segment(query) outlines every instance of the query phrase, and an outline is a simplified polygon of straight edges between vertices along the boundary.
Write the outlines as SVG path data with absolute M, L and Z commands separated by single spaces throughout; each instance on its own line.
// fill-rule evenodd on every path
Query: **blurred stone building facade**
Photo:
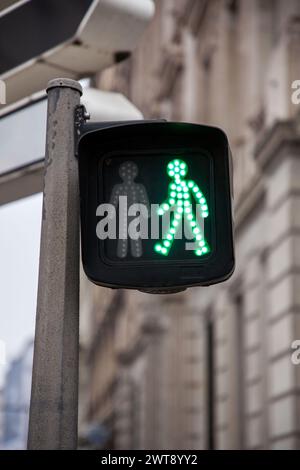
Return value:
M 236 272 L 226 283 L 206 288 L 196 288 L 174 295 L 154 296 L 132 291 L 115 291 L 95 287 L 83 280 L 82 296 L 81 355 L 81 402 L 80 417 L 81 445 L 122 449 L 289 449 L 300 448 L 300 368 L 291 363 L 291 343 L 300 337 L 300 107 L 291 103 L 292 82 L 300 78 L 300 2 L 295 0 L 157 0 L 155 18 L 132 57 L 117 67 L 106 71 L 96 78 L 99 88 L 123 92 L 143 113 L 145 117 L 198 122 L 222 127 L 228 134 L 234 158 Z

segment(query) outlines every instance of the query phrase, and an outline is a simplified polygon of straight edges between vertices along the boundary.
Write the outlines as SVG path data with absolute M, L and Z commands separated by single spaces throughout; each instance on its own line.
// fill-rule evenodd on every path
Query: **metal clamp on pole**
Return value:
M 75 107 L 79 105 L 82 88 L 78 82 L 68 79 L 56 79 L 50 81 L 47 88 L 48 98 L 47 131 L 42 228 L 36 325 L 28 445 L 28 449 L 75 449 L 77 445 L 78 384 L 79 320 L 79 202 L 78 163 L 75 157 L 74 118 Z

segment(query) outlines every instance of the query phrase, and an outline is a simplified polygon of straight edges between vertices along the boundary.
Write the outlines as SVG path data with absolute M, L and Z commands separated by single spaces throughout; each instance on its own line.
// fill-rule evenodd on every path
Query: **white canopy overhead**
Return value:
M 46 116 L 47 104 L 45 94 L 39 93 L 23 100 L 18 104 L 12 105 L 9 113 L 0 112 L 0 139 L 1 143 L 0 154 L 0 205 L 41 191 L 43 186 L 44 155 L 46 134 Z M 86 107 L 91 116 L 91 121 L 132 120 L 144 119 L 141 113 L 123 94 L 103 91 L 91 88 L 83 88 L 82 102 Z
M 112 121 L 116 120 L 120 121 L 125 120 L 136 120 L 143 119 L 142 113 L 123 95 L 119 93 L 103 91 L 95 88 L 86 88 L 83 93 L 82 102 L 86 107 L 90 115 L 90 120 L 99 122 L 104 121 Z
M 39 90 L 43 90 L 50 79 L 62 76 L 75 79 L 90 75 L 123 59 L 133 50 L 146 26 L 154 12 L 154 4 L 152 0 L 63 0 L 42 0 L 29 0 L 7 10 L 7 14 L 2 15 L 0 10 L 0 79 L 5 81 L 7 89 L 7 103 L 10 104 Z M 18 35 L 14 36 L 17 29 Z

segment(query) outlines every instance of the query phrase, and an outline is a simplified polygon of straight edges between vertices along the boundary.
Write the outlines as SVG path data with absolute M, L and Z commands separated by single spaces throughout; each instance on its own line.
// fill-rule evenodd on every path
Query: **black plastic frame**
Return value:
M 78 147 L 80 183 L 82 252 L 83 269 L 90 280 L 99 285 L 117 288 L 126 288 L 167 292 L 194 286 L 214 284 L 225 280 L 230 277 L 234 269 L 233 225 L 232 216 L 232 166 L 230 149 L 225 133 L 218 128 L 195 124 L 154 121 L 152 122 L 140 121 L 136 122 L 108 123 L 87 125 L 79 140 Z M 99 183 L 98 170 L 100 161 L 110 152 L 146 150 L 152 151 L 171 149 L 177 148 L 195 151 L 205 149 L 213 158 L 215 226 L 216 249 L 213 254 L 198 261 L 176 262 L 167 259 L 162 262 L 145 262 L 117 264 L 107 262 L 99 254 L 99 240 L 96 235 L 97 216 L 96 209 L 99 203 L 98 188 Z

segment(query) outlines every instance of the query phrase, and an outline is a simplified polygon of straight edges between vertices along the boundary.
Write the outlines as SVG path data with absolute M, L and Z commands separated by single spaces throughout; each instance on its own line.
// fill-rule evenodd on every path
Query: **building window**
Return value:
M 239 12 L 239 1 L 237 0 L 228 0 L 227 3 L 227 7 L 231 15 L 236 16 Z
M 206 349 L 207 367 L 207 384 L 206 397 L 207 420 L 206 426 L 207 432 L 207 439 L 206 448 L 209 450 L 214 450 L 215 448 L 214 424 L 215 418 L 215 380 L 214 376 L 215 366 L 214 334 L 214 324 L 211 315 L 208 315 L 206 326 L 207 350 Z
M 245 444 L 244 435 L 244 403 L 245 399 L 244 397 L 245 377 L 244 373 L 245 369 L 244 358 L 244 302 L 243 296 L 240 291 L 234 298 L 235 316 L 235 322 L 236 328 L 235 332 L 236 338 L 235 345 L 236 343 L 236 350 L 235 352 L 236 362 L 235 366 L 237 375 L 237 379 L 236 383 L 237 387 L 236 394 L 236 415 L 238 420 L 237 424 L 238 446 L 239 449 L 243 449 Z
M 210 113 L 212 102 L 212 84 L 211 86 L 212 80 L 212 55 L 207 54 L 204 59 L 202 64 L 203 66 L 203 90 L 205 90 L 205 94 L 203 97 L 203 119 L 205 123 L 209 123 L 211 118 L 211 113 Z
M 272 42 L 275 46 L 278 41 L 280 34 L 280 24 L 281 20 L 280 3 L 278 0 L 273 0 L 270 2 L 271 16 L 271 26 Z

